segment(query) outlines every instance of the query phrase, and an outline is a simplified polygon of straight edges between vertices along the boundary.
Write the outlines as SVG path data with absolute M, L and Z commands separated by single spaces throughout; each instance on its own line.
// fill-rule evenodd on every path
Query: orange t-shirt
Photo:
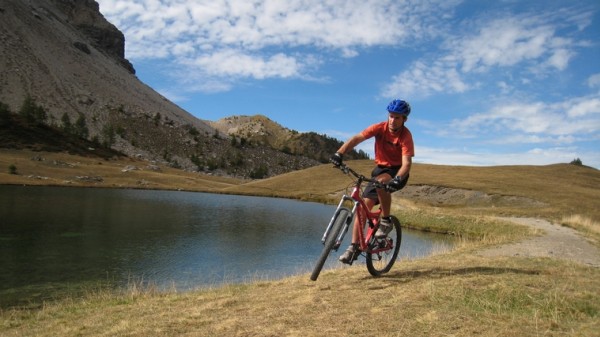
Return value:
M 375 136 L 375 164 L 388 167 L 394 166 L 398 167 L 402 166 L 402 156 L 414 156 L 414 147 L 412 135 L 408 128 L 404 127 L 399 133 L 395 134 L 390 133 L 388 129 L 388 122 L 381 122 L 370 126 L 361 132 L 362 136 L 368 139 Z

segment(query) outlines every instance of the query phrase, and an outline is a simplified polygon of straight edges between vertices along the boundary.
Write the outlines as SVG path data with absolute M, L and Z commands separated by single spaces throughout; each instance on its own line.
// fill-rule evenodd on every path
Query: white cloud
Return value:
M 235 81 L 231 78 L 244 79 L 289 78 L 314 79 L 314 49 L 346 58 L 357 57 L 364 48 L 375 46 L 398 46 L 409 41 L 413 41 L 438 34 L 439 14 L 447 14 L 459 1 L 434 0 L 430 1 L 410 0 L 399 2 L 388 0 L 356 0 L 342 1 L 296 0 L 285 1 L 273 0 L 254 1 L 238 0 L 191 0 L 187 1 L 169 0 L 98 0 L 101 12 L 125 34 L 127 41 L 126 56 L 135 62 L 146 59 L 173 59 L 172 63 L 192 66 L 186 72 L 198 71 L 207 77 L 202 81 L 223 81 L 228 84 L 217 86 L 226 89 Z
M 421 61 L 417 61 L 412 65 L 411 69 L 394 76 L 389 83 L 384 89 L 381 96 L 386 97 L 425 97 L 436 93 L 443 92 L 459 93 L 464 92 L 469 89 L 469 85 L 465 83 L 456 69 L 451 66 L 439 62 L 429 65 Z
M 441 128 L 453 130 L 452 136 L 456 138 L 478 138 L 479 144 L 506 145 L 521 145 L 530 144 L 557 145 L 573 144 L 584 141 L 597 141 L 600 133 L 600 97 L 596 95 L 564 100 L 560 102 L 504 102 L 485 112 L 470 115 L 465 118 L 452 120 L 449 125 Z M 448 137 L 448 135 L 438 134 L 438 136 Z
M 477 35 L 471 36 L 452 42 L 455 47 L 452 52 L 459 63 L 463 72 L 484 71 L 493 66 L 512 66 L 525 60 L 538 59 L 546 53 L 553 36 L 553 30 L 551 26 L 540 25 L 534 20 L 526 20 L 522 18 L 511 17 L 507 18 L 501 18 L 488 23 L 480 29 Z
M 600 73 L 598 73 L 590 76 L 587 81 L 587 85 L 591 88 L 600 87 Z
M 299 0 L 282 1 L 274 0 L 256 1 L 252 2 L 243 0 L 209 1 L 99 0 L 101 11 L 131 39 L 130 43 L 137 44 L 141 38 L 151 39 L 158 43 L 166 39 L 188 39 L 201 43 L 255 50 L 271 46 L 318 46 L 342 50 L 359 46 L 390 45 L 430 33 L 421 25 L 412 25 L 411 18 L 429 12 L 439 12 L 448 5 L 440 6 L 433 1 L 425 5 L 416 5 L 419 1 L 407 1 L 403 3 L 396 3 L 392 1 L 368 0 L 337 1 Z M 155 57 L 151 52 L 148 57 Z M 416 11 L 409 11 L 411 7 Z
M 415 150 L 416 154 L 414 162 L 421 163 L 448 165 L 479 166 L 518 165 L 546 165 L 560 163 L 570 163 L 573 159 L 578 158 L 582 160 L 584 165 L 595 167 L 600 167 L 600 151 L 581 151 L 574 147 L 556 147 L 546 148 L 534 147 L 524 151 L 518 152 L 514 150 L 502 153 L 489 151 L 476 151 L 467 149 L 451 148 L 442 148 L 422 147 L 416 146 Z
M 171 47 L 171 52 L 174 56 L 179 57 L 184 57 L 187 55 L 191 55 L 195 52 L 195 48 L 193 44 L 188 41 L 189 42 L 178 43 L 174 44 L 172 48 Z
M 496 18 L 488 18 L 467 24 L 470 30 L 463 32 L 453 32 L 440 47 L 439 53 L 414 62 L 405 70 L 394 77 L 381 91 L 382 97 L 425 97 L 438 93 L 461 93 L 479 86 L 478 78 L 483 78 L 496 69 L 522 67 L 523 77 L 520 81 L 528 82 L 525 72 L 541 76 L 549 71 L 564 71 L 575 54 L 576 42 L 569 38 L 558 36 L 557 31 L 567 25 L 577 25 L 579 20 L 588 20 L 589 15 L 582 16 L 578 13 L 570 13 L 570 18 L 557 15 L 530 14 L 507 15 Z
M 347 48 L 343 48 L 342 51 L 342 57 L 347 58 L 351 58 L 355 57 L 359 55 L 358 51 L 357 51 L 354 49 Z
M 575 100 L 568 106 L 567 111 L 567 115 L 570 117 L 576 118 L 596 114 L 600 114 L 600 98 L 593 98 L 585 99 Z
M 231 49 L 221 50 L 208 54 L 202 54 L 192 59 L 182 60 L 182 64 L 198 69 L 208 75 L 249 77 L 257 79 L 263 79 L 269 77 L 279 77 L 283 78 L 299 76 L 301 70 L 303 66 L 298 60 L 280 53 L 271 56 L 267 58 L 243 53 L 238 50 Z
M 546 63 L 548 66 L 556 68 L 558 70 L 565 70 L 567 67 L 570 60 L 575 53 L 571 51 L 566 49 L 559 49 L 555 50 Z

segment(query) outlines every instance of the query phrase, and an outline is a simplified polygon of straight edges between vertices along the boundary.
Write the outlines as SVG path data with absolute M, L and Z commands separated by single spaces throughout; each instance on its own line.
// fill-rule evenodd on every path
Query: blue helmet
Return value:
M 404 101 L 405 100 L 396 99 L 389 103 L 387 107 L 388 112 L 398 113 L 407 116 L 411 113 L 411 108 L 408 102 Z

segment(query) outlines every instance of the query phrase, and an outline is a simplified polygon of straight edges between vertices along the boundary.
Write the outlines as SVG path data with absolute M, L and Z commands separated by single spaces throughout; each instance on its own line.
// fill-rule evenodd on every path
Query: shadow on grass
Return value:
M 388 281 L 395 281 L 405 283 L 418 280 L 423 278 L 430 279 L 439 279 L 452 276 L 463 275 L 491 275 L 506 274 L 510 273 L 514 274 L 537 275 L 541 274 L 541 271 L 537 270 L 512 268 L 475 266 L 473 267 L 447 268 L 437 267 L 439 268 L 420 269 L 397 271 L 392 271 L 379 277 Z M 365 279 L 372 278 L 372 276 L 366 276 Z

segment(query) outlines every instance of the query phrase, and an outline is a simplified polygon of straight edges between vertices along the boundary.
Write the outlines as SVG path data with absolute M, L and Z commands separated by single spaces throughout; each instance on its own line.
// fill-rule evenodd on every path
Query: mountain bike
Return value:
M 354 222 L 355 217 L 359 217 L 357 224 L 363 224 L 358 231 L 361 254 L 366 257 L 366 265 L 370 275 L 377 276 L 389 272 L 396 260 L 400 249 L 402 233 L 400 223 L 396 216 L 391 216 L 393 227 L 386 237 L 380 238 L 374 236 L 379 227 L 381 208 L 372 211 L 368 209 L 362 196 L 362 185 L 366 182 L 372 182 L 376 188 L 386 188 L 386 185 L 374 179 L 368 178 L 356 172 L 343 163 L 339 168 L 343 172 L 356 178 L 343 195 L 322 237 L 321 241 L 324 246 L 311 275 L 310 279 L 316 281 L 331 251 L 338 250 L 349 228 Z M 351 187 L 351 193 L 347 192 Z

